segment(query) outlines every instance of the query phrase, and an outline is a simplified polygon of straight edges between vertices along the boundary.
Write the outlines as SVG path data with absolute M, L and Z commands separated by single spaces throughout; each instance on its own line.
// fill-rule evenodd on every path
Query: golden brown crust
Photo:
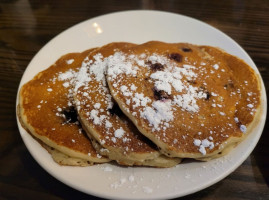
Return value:
M 154 144 L 140 133 L 137 129 L 121 112 L 114 101 L 111 98 L 105 79 L 105 71 L 106 67 L 103 58 L 113 55 L 115 51 L 120 51 L 136 45 L 127 43 L 112 43 L 95 51 L 87 57 L 78 74 L 79 79 L 76 80 L 74 97 L 80 120 L 88 136 L 99 143 L 96 147 L 99 151 L 100 154 L 108 156 L 110 159 L 115 160 L 122 165 L 142 165 L 164 167 L 171 167 L 171 166 L 179 163 L 180 159 L 171 159 L 161 155 Z M 83 82 L 80 80 L 89 80 Z M 98 147 L 102 145 L 102 149 Z
M 252 131 L 261 115 L 261 84 L 259 76 L 242 60 L 225 52 L 219 48 L 181 43 L 170 44 L 156 41 L 152 41 L 139 45 L 124 43 L 111 43 L 100 48 L 89 50 L 82 53 L 68 54 L 62 57 L 48 69 L 38 74 L 21 88 L 18 109 L 18 116 L 23 127 L 35 137 L 43 142 L 45 147 L 52 155 L 55 161 L 63 165 L 78 165 L 83 166 L 97 162 L 106 162 L 110 160 L 101 157 L 98 153 L 118 162 L 123 165 L 141 165 L 163 167 L 170 167 L 179 163 L 183 157 L 206 161 L 225 155 Z M 86 133 L 84 133 L 74 115 L 78 109 L 79 119 Z M 160 152 L 156 147 L 152 142 L 159 146 Z
M 82 129 L 78 125 L 78 123 L 67 123 L 68 119 L 64 115 L 69 112 L 72 105 L 70 98 L 68 94 L 69 87 L 63 86 L 63 81 L 59 80 L 58 75 L 71 69 L 75 69 L 82 64 L 81 63 L 85 56 L 89 54 L 93 49 L 80 53 L 72 53 L 61 57 L 54 65 L 38 74 L 30 81 L 22 86 L 20 91 L 18 112 L 21 123 L 26 130 L 46 144 L 71 157 L 75 157 L 93 162 L 107 162 L 108 158 L 102 158 L 98 155 L 88 139 L 84 134 Z
M 256 112 L 260 104 L 260 86 L 256 73 L 245 62 L 216 48 L 212 47 L 198 46 L 184 43 L 174 44 L 170 44 L 159 42 L 149 42 L 144 44 L 134 47 L 122 53 L 124 62 L 120 62 L 119 66 L 113 65 L 108 66 L 108 73 L 107 78 L 109 87 L 112 95 L 123 111 L 134 123 L 140 131 L 158 145 L 166 155 L 180 157 L 200 158 L 214 156 L 219 152 L 224 150 L 226 146 L 241 141 L 248 130 L 245 130 L 253 120 Z M 128 74 L 126 71 L 128 62 L 132 64 Z M 141 96 L 138 106 L 136 96 Z M 131 87 L 136 88 L 133 92 Z M 140 104 L 143 101 L 145 105 Z

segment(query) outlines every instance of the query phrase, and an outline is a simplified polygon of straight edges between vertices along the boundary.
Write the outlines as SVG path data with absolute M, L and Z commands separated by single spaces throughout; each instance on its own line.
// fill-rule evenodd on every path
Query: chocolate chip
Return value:
M 171 95 L 168 95 L 165 91 L 161 90 L 157 90 L 155 87 L 153 88 L 154 98 L 157 100 L 171 99 Z
M 187 52 L 192 52 L 192 49 L 185 47 L 184 48 L 183 46 L 182 51 Z
M 111 109 L 108 109 L 109 113 L 113 116 L 113 115 L 117 115 L 119 117 L 123 115 L 122 111 L 121 110 L 117 104 L 115 102 L 113 106 Z
M 62 113 L 63 114 L 64 114 L 66 121 L 65 123 L 74 123 L 78 122 L 78 117 L 77 112 L 74 106 L 70 106 L 72 107 L 69 107 L 63 110 Z
M 169 53 L 169 58 L 178 62 L 181 62 L 182 60 L 182 55 L 181 55 L 178 53 L 171 53 L 170 55 Z

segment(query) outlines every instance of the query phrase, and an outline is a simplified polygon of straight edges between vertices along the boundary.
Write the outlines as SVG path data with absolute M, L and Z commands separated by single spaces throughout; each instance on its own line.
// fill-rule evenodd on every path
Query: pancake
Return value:
M 94 162 L 87 160 L 79 158 L 69 156 L 63 153 L 52 147 L 51 147 L 40 141 L 39 142 L 42 146 L 43 147 L 50 153 L 54 161 L 60 165 L 67 166 L 82 166 L 80 167 L 90 166 L 94 164 L 96 162 Z
M 141 134 L 128 118 L 123 114 L 111 97 L 105 78 L 105 73 L 107 64 L 106 59 L 116 51 L 127 49 L 137 45 L 126 43 L 111 43 L 91 53 L 83 62 L 79 72 L 75 75 L 76 79 L 74 85 L 74 98 L 76 103 L 76 107 L 82 124 L 89 137 L 95 140 L 96 142 L 93 141 L 94 146 L 100 154 L 108 157 L 109 159 L 117 161 L 119 164 L 128 166 L 137 165 L 160 167 L 171 167 L 179 163 L 182 160 L 178 158 L 169 158 L 161 154 L 153 143 Z
M 55 161 L 62 165 L 75 165 L 82 166 L 91 165 L 95 163 L 102 163 L 107 162 L 110 160 L 97 153 L 82 128 L 77 118 L 77 114 L 73 104 L 72 93 L 70 93 L 71 85 L 66 84 L 61 80 L 63 79 L 62 74 L 72 70 L 76 70 L 83 60 L 90 52 L 95 51 L 93 49 L 80 53 L 71 53 L 61 57 L 57 62 L 47 69 L 39 73 L 30 81 L 22 86 L 19 95 L 18 116 L 23 127 L 36 139 L 41 142 L 46 149 L 50 152 Z
M 173 157 L 188 158 L 193 158 L 201 160 L 208 160 L 219 156 L 220 151 L 226 152 L 243 139 L 251 130 L 259 118 L 260 100 L 260 81 L 253 69 L 240 59 L 214 47 L 193 45 L 184 43 L 171 44 L 154 41 L 135 46 L 126 50 L 118 51 L 108 58 L 107 81 L 111 94 L 121 109 L 142 133 L 157 145 L 165 155 Z

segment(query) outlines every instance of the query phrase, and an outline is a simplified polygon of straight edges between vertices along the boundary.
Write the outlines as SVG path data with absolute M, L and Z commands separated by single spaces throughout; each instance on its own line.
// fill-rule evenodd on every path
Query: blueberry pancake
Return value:
M 137 165 L 160 167 L 170 167 L 179 163 L 181 159 L 177 158 L 170 158 L 162 155 L 154 144 L 139 132 L 129 119 L 122 113 L 117 104 L 113 100 L 108 88 L 105 77 L 105 73 L 107 66 L 109 57 L 118 51 L 127 50 L 137 45 L 126 43 L 111 43 L 91 53 L 83 62 L 74 82 L 74 94 L 75 104 L 82 124 L 89 137 L 97 141 L 97 149 L 101 155 L 105 155 L 112 160 L 116 160 L 119 164 L 128 166 Z
M 71 53 L 61 57 L 57 62 L 47 69 L 39 73 L 30 81 L 22 86 L 19 95 L 18 116 L 23 127 L 49 151 L 55 161 L 62 165 L 75 165 L 82 166 L 91 165 L 95 163 L 102 163 L 110 160 L 98 154 L 92 145 L 90 141 L 82 129 L 77 119 L 77 113 L 73 104 L 73 100 L 71 91 L 72 85 L 63 80 L 67 78 L 62 75 L 71 70 L 76 71 L 81 64 L 83 60 L 90 52 L 95 51 L 93 49 L 80 53 Z
M 260 101 L 260 81 L 253 69 L 240 59 L 214 47 L 193 45 L 185 43 L 177 43 L 171 44 L 153 41 L 116 52 L 107 58 L 107 70 L 106 79 L 112 96 L 123 112 L 135 125 L 139 130 L 143 134 L 158 146 L 165 155 L 173 157 L 188 158 L 193 158 L 201 160 L 207 160 L 217 157 L 220 152 L 225 152 L 243 139 L 259 119 Z

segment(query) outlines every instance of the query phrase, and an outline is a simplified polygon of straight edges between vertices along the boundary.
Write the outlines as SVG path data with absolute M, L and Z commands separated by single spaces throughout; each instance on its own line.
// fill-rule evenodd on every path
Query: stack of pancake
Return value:
M 184 43 L 177 43 L 171 44 L 155 41 L 151 41 L 140 45 L 128 43 L 112 43 L 99 48 L 91 49 L 81 53 L 71 53 L 60 58 L 54 65 L 38 74 L 21 88 L 18 109 L 18 115 L 24 128 L 50 152 L 54 160 L 62 165 L 74 165 L 83 166 L 106 162 L 115 161 L 119 164 L 129 166 L 138 165 L 158 167 L 171 167 L 177 165 L 184 158 L 192 158 L 205 161 L 224 155 L 250 132 L 259 116 L 260 100 L 260 81 L 252 68 L 240 59 L 214 47 L 200 46 Z

